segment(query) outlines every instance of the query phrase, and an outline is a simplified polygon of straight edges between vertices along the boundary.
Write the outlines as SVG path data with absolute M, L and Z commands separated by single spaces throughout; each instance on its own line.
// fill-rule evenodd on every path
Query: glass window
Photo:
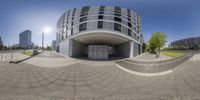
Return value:
M 116 13 L 113 15 L 117 16 L 121 16 L 121 8 L 119 7 L 115 7 L 114 12 Z
M 115 7 L 114 11 L 117 13 L 121 13 L 121 8 L 119 7 Z
M 73 22 L 71 22 L 71 26 L 73 26 Z
M 130 9 L 127 9 L 127 16 L 130 17 L 131 17 L 131 13 Z
M 98 21 L 98 28 L 103 28 L 103 21 Z
M 76 15 L 75 14 L 76 8 L 74 8 L 72 16 Z
M 113 15 L 117 16 L 121 16 L 121 14 L 120 13 L 116 13 Z
M 115 17 L 114 16 L 114 20 L 118 22 L 121 22 L 121 18 Z
M 103 19 L 103 15 L 99 15 L 98 18 L 99 19 Z
M 80 22 L 83 22 L 87 20 L 87 17 L 82 17 L 81 19 L 80 17 Z
M 117 23 L 114 23 L 114 30 L 121 31 L 121 25 Z
M 85 16 L 87 16 L 88 13 L 82 13 L 81 12 L 80 17 Z
M 100 6 L 99 12 L 100 11 L 104 11 L 105 10 L 105 6 Z
M 128 35 L 131 36 L 132 36 L 131 31 L 132 30 L 128 29 Z
M 87 12 L 89 10 L 90 6 L 86 6 L 82 8 L 81 12 Z
M 83 7 L 81 11 L 81 15 L 79 16 L 86 16 L 88 13 L 90 6 L 87 6 Z
M 128 18 L 128 21 L 131 22 L 131 18 Z
M 71 35 L 73 35 L 73 28 L 71 28 Z
M 82 31 L 87 29 L 87 23 L 82 23 L 84 24 L 80 24 L 79 27 L 79 31 Z
M 128 22 L 128 26 L 131 28 L 132 28 L 132 24 Z

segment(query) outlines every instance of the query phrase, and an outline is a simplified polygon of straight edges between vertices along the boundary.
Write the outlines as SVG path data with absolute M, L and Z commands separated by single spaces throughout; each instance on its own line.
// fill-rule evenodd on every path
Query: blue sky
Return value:
M 56 35 L 56 24 L 59 17 L 67 10 L 72 8 L 77 7 L 88 5 L 92 6 L 99 5 L 104 5 L 119 6 L 131 9 L 135 11 L 142 16 L 142 32 L 144 36 L 145 41 L 149 40 L 149 39 L 153 32 L 162 32 L 166 34 L 168 38 L 168 43 L 172 42 L 171 41 L 187 37 L 200 36 L 200 0 L 0 0 L 0 35 L 3 39 L 7 46 L 10 42 L 10 45 L 18 43 L 18 34 L 26 29 L 30 29 L 32 32 L 33 42 L 36 44 L 41 45 L 41 35 L 43 28 L 47 26 L 53 28 L 52 32 L 45 35 L 46 41 L 45 39 L 45 44 L 48 45 L 55 39 Z

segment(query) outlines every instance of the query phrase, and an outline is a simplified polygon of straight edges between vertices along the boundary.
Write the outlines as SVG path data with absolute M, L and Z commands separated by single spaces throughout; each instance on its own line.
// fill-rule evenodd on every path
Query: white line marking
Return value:
M 137 75 L 140 76 L 149 76 L 147 77 L 152 76 L 159 76 L 168 74 L 174 72 L 172 70 L 164 71 L 165 72 L 151 73 L 146 73 L 138 72 L 130 70 L 127 69 L 117 64 L 116 65 L 116 66 L 125 71 L 131 74 Z

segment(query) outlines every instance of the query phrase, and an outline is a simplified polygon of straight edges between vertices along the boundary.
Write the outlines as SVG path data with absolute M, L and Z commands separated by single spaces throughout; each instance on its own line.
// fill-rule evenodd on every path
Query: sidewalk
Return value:
M 151 53 L 146 52 L 142 54 L 135 57 L 129 59 L 140 61 L 154 61 L 167 60 L 172 58 L 173 57 L 169 57 L 161 54 L 160 55 L 157 59 L 155 54 L 151 54 Z
M 17 52 L 13 53 L 0 53 L 0 61 L 13 61 L 20 60 L 30 57 L 21 53 L 15 53 Z
M 33 65 L 43 67 L 61 67 L 66 66 L 79 62 L 79 60 L 72 58 L 68 57 L 64 57 L 60 55 L 59 54 L 54 52 L 47 51 L 45 52 L 44 52 L 34 57 L 32 57 L 32 58 L 25 61 L 23 62 Z

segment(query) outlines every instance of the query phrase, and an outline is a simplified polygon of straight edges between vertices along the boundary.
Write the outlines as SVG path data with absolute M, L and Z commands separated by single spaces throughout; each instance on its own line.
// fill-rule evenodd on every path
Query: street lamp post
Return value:
M 42 53 L 44 50 L 44 31 L 42 34 Z
M 51 30 L 51 28 L 47 27 L 45 27 L 42 33 L 42 53 L 44 50 L 44 34 L 46 34 L 50 32 Z

